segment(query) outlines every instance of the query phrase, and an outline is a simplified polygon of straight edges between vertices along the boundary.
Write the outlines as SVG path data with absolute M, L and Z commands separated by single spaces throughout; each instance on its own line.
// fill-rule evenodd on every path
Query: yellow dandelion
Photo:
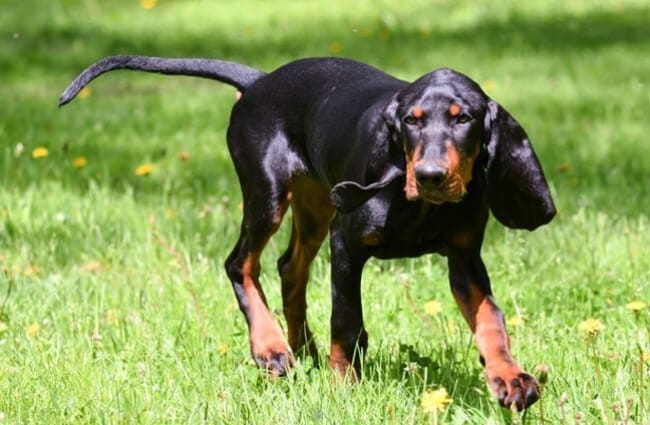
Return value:
M 79 271 L 85 273 L 98 273 L 102 271 L 104 267 L 99 261 L 96 261 L 92 260 L 83 264 L 79 267 Z
M 569 172 L 571 168 L 570 164 L 566 162 L 562 162 L 558 168 L 560 172 L 565 173 Z
M 638 312 L 646 308 L 646 304 L 644 302 L 637 300 L 631 302 L 626 305 L 626 309 L 627 309 L 634 312 Z
M 238 303 L 236 302 L 232 302 L 228 304 L 225 309 L 226 312 L 229 313 L 236 311 L 239 309 Z
M 114 311 L 112 309 L 108 309 L 105 314 L 104 321 L 107 325 L 114 325 L 118 324 L 118 318 Z
M 646 352 L 643 352 L 641 356 L 642 361 L 645 363 L 649 363 L 650 361 L 650 353 Z
M 218 350 L 219 352 L 219 354 L 223 356 L 224 355 L 228 352 L 228 348 L 226 344 L 225 343 L 221 343 Z
M 523 316 L 521 315 L 516 315 L 507 319 L 506 324 L 509 326 L 514 327 L 518 327 L 523 325 L 525 320 Z
M 23 270 L 23 275 L 27 277 L 38 277 L 39 275 L 39 270 L 37 266 L 33 265 L 27 265 Z
M 583 321 L 578 325 L 578 329 L 582 332 L 587 333 L 591 335 L 594 335 L 605 329 L 606 327 L 600 320 L 593 318 L 589 318 Z
M 454 401 L 449 396 L 446 389 L 442 387 L 436 390 L 429 390 L 424 393 L 421 398 L 421 405 L 424 410 L 430 413 L 443 412 L 448 404 L 452 403 Z
M 389 40 L 391 35 L 390 29 L 384 28 L 382 29 L 381 29 L 378 35 L 380 40 L 385 42 Z
M 185 151 L 182 151 L 178 153 L 178 159 L 182 161 L 187 161 L 190 157 L 189 153 Z
M 343 48 L 342 44 L 340 42 L 336 41 L 334 42 L 333 42 L 329 45 L 329 49 L 330 53 L 337 54 L 341 52 Z
M 436 300 L 432 300 L 424 304 L 424 309 L 425 313 L 429 315 L 434 316 L 438 315 L 442 310 L 442 304 Z
M 28 337 L 34 337 L 39 333 L 40 329 L 40 325 L 38 323 L 34 323 L 30 325 L 27 330 L 26 333 Z
M 481 85 L 482 89 L 487 92 L 492 90 L 495 88 L 495 84 L 494 81 L 489 80 L 485 80 Z
M 90 96 L 92 92 L 90 88 L 86 87 L 84 87 L 78 94 L 79 99 L 86 99 Z
M 79 169 L 84 168 L 87 164 L 87 160 L 85 157 L 81 156 L 76 158 L 75 158 L 72 163 L 73 167 L 77 169 Z
M 47 157 L 49 155 L 49 151 L 47 148 L 43 147 L 36 147 L 32 152 L 32 156 L 34 159 L 38 159 Z
M 140 4 L 143 9 L 148 10 L 153 9 L 157 4 L 157 0 L 140 0 Z
M 167 209 L 165 213 L 165 216 L 169 219 L 173 219 L 177 217 L 177 213 L 175 210 L 171 209 Z
M 146 164 L 139 165 L 134 171 L 136 176 L 148 176 L 153 170 L 153 165 L 148 163 L 144 163 Z

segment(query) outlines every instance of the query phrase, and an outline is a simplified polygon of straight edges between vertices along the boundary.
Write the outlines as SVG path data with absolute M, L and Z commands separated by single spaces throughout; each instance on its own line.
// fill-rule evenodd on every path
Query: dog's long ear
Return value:
M 488 156 L 487 167 L 487 192 L 489 205 L 493 213 L 500 222 L 511 228 L 523 228 L 531 230 L 549 222 L 554 216 L 556 212 L 545 177 L 539 162 L 524 130 L 506 110 L 490 99 L 485 120 L 486 133 L 490 136 L 487 145 Z
M 381 190 L 400 178 L 404 176 L 404 172 L 400 169 L 396 167 L 389 169 L 387 173 L 377 182 L 364 186 L 352 181 L 346 181 L 339 183 L 332 188 L 330 192 L 330 199 L 337 210 L 342 213 L 349 213 L 367 201 Z
M 397 114 L 397 109 L 399 105 L 399 93 L 394 94 L 384 109 L 382 115 L 385 122 L 389 130 L 389 136 L 391 141 L 398 144 L 400 140 L 399 136 L 401 129 L 401 122 Z

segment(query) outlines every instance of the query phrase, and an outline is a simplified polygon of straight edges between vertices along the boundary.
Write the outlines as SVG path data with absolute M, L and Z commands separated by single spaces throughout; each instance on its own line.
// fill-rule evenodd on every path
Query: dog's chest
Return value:
M 445 230 L 449 225 L 450 215 L 449 208 L 420 202 L 389 202 L 380 196 L 371 199 L 354 214 L 349 220 L 349 228 L 355 238 L 368 248 L 372 256 L 380 258 L 391 258 L 412 257 L 434 252 L 443 253 L 445 246 L 444 236 Z

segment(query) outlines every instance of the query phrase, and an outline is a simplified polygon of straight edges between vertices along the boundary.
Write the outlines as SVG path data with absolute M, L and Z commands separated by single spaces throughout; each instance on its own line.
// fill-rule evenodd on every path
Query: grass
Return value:
M 624 307 L 633 300 L 650 301 L 650 171 L 649 116 L 650 110 L 650 7 L 643 1 L 460 2 L 456 1 L 213 2 L 160 0 L 154 9 L 144 10 L 137 1 L 55 0 L 46 2 L 8 0 L 0 8 L 0 267 L 0 423 L 427 423 L 434 419 L 419 406 L 425 389 L 445 387 L 454 401 L 438 419 L 450 424 L 543 423 L 650 423 L 649 337 L 648 307 L 635 314 Z M 408 80 L 439 66 L 451 66 L 475 78 L 526 127 L 547 174 L 560 214 L 551 224 L 533 233 L 510 231 L 491 220 L 483 251 L 498 302 L 508 318 L 524 318 L 510 329 L 515 357 L 531 372 L 541 363 L 551 368 L 542 401 L 521 416 L 500 408 L 486 389 L 471 337 L 449 293 L 444 258 L 434 257 L 367 264 L 362 294 L 371 346 L 364 365 L 365 379 L 359 385 L 334 385 L 331 371 L 303 359 L 289 379 L 267 379 L 250 362 L 245 323 L 221 265 L 238 235 L 240 194 L 225 145 L 225 130 L 235 90 L 210 81 L 117 72 L 92 83 L 90 95 L 58 111 L 57 96 L 76 73 L 102 56 L 121 53 L 214 57 L 240 61 L 268 71 L 299 56 L 342 55 L 373 64 Z M 309 317 L 323 356 L 327 354 L 329 305 L 329 255 L 324 248 L 312 266 Z M 263 281 L 272 309 L 282 309 L 274 263 L 288 241 L 285 225 L 263 256 Z M 405 281 L 419 310 L 430 300 L 440 301 L 443 310 L 426 326 L 407 299 Z M 589 317 L 599 319 L 606 327 L 591 337 L 577 329 Z M 147 177 L 135 176 L 135 167 L 151 162 L 154 171 Z M 47 147 L 48 157 L 32 159 L 36 147 Z M 82 155 L 87 166 L 77 170 L 71 162 Z

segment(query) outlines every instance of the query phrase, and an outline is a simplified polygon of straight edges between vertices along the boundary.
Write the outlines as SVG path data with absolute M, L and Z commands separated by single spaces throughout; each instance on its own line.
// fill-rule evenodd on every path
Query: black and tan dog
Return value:
M 512 358 L 502 313 L 492 298 L 490 283 L 480 252 L 489 210 L 507 227 L 533 229 L 550 221 L 556 212 L 543 173 L 524 130 L 507 111 L 489 97 L 468 77 L 449 69 L 438 69 L 408 84 L 370 66 L 350 60 L 335 58 L 300 59 L 267 74 L 240 64 L 215 60 L 120 56 L 107 58 L 89 67 L 64 91 L 59 104 L 71 101 L 80 89 L 101 73 L 114 69 L 129 69 L 212 78 L 235 86 L 243 95 L 233 108 L 227 135 L 228 145 L 240 182 L 244 203 L 240 236 L 225 266 L 249 329 L 252 355 L 261 368 L 282 376 L 294 362 L 292 351 L 303 350 L 316 355 L 316 348 L 306 318 L 306 289 L 309 265 L 330 231 L 332 296 L 330 365 L 341 373 L 361 374 L 359 356 L 367 347 L 367 334 L 364 329 L 360 286 L 362 270 L 369 257 L 388 259 L 438 253 L 447 256 L 451 290 L 475 337 L 487 380 L 502 405 L 523 409 L 539 399 L 539 386 Z M 278 263 L 288 335 L 288 341 L 270 314 L 259 279 L 261 252 L 291 206 L 293 214 L 290 244 Z

